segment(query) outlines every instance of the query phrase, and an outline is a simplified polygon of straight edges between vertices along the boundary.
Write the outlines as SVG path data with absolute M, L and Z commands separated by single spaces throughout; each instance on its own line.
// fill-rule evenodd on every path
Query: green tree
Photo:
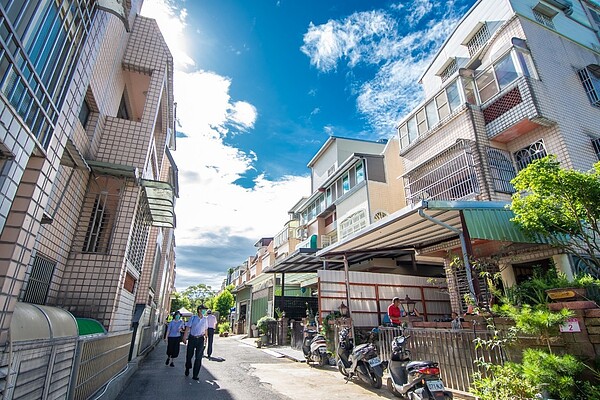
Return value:
M 170 312 L 172 313 L 181 308 L 184 307 L 189 310 L 191 309 L 191 304 L 188 298 L 181 293 L 175 291 L 172 295 L 171 305 Z
M 183 291 L 182 294 L 189 299 L 191 308 L 193 308 L 189 311 L 195 312 L 196 308 L 200 305 L 205 305 L 206 301 L 211 298 L 215 296 L 216 292 L 210 286 L 201 283 L 196 285 L 190 286 Z
M 218 294 L 214 299 L 212 307 L 219 313 L 219 317 L 221 321 L 226 321 L 230 313 L 230 309 L 233 307 L 235 303 L 233 294 L 227 289 L 225 289 Z
M 549 240 L 551 244 L 575 254 L 585 254 L 582 260 L 595 274 L 600 274 L 600 225 L 600 162 L 596 163 L 592 171 L 584 172 L 562 168 L 554 156 L 547 156 L 530 164 L 518 173 L 512 182 L 517 192 L 513 195 L 511 208 L 515 215 L 513 219 L 531 236 L 541 236 Z

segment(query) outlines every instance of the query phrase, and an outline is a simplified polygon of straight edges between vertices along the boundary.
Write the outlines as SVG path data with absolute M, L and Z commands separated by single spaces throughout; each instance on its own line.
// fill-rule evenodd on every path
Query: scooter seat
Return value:
M 438 364 L 432 361 L 412 361 L 407 364 L 406 368 L 408 372 L 411 372 L 415 370 L 429 366 L 437 365 Z

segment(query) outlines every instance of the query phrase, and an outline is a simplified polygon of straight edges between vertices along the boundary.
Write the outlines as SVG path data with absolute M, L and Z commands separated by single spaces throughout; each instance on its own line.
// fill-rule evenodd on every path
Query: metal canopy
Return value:
M 90 167 L 93 172 L 99 175 L 110 175 L 119 177 L 136 178 L 137 174 L 137 168 L 127 165 L 117 164 L 92 160 L 86 160 L 87 165 Z
M 166 182 L 142 179 L 140 182 L 145 191 L 150 211 L 153 226 L 157 226 L 170 228 L 174 228 L 175 224 L 174 201 L 174 192 L 172 186 Z
M 502 202 L 476 201 L 422 201 L 414 205 L 406 207 L 340 241 L 317 252 L 318 257 L 327 258 L 335 255 L 350 254 L 360 252 L 371 252 L 402 248 L 419 250 L 434 245 L 459 238 L 459 232 L 463 231 L 461 214 L 463 216 L 471 239 L 480 239 L 506 241 L 533 242 L 523 234 L 516 224 L 511 222 L 512 212 L 506 206 L 510 203 Z

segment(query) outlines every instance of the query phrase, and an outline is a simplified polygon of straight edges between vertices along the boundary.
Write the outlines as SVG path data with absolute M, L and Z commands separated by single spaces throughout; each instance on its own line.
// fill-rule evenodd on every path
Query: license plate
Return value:
M 319 347 L 319 352 L 322 353 L 326 353 L 327 351 L 327 349 L 323 347 L 321 347 L 320 349 Z
M 444 391 L 445 389 L 442 381 L 440 380 L 427 380 L 426 383 L 428 388 L 431 392 Z
M 371 367 L 374 367 L 382 363 L 382 362 L 378 357 L 374 357 L 374 358 L 368 360 L 369 363 Z

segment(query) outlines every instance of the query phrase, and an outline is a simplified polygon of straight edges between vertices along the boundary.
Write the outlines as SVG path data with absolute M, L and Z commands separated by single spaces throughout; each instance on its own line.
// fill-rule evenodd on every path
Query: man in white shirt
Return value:
M 198 376 L 201 366 L 204 347 L 204 340 L 207 330 L 207 320 L 203 316 L 202 312 L 203 306 L 197 306 L 197 316 L 192 316 L 185 326 L 186 326 L 183 343 L 187 345 L 185 371 L 185 376 L 189 376 L 189 371 L 192 367 L 192 358 L 195 357 L 193 365 L 193 371 L 192 380 L 199 380 Z M 189 339 L 189 345 L 187 342 Z
M 206 318 L 207 322 L 207 338 L 208 342 L 207 349 L 207 354 L 209 361 L 211 358 L 214 332 L 217 324 L 217 320 L 215 316 L 212 312 L 213 311 L 209 309 L 207 312 Z

